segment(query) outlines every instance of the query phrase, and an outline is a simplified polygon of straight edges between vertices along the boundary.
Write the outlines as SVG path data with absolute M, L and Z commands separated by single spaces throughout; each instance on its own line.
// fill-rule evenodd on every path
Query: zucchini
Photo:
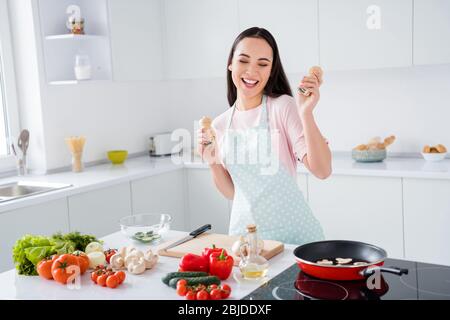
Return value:
M 173 278 L 178 277 L 178 278 L 183 277 L 203 277 L 208 276 L 208 273 L 204 272 L 191 272 L 187 271 L 185 272 L 171 272 L 162 278 L 162 282 L 166 284 L 167 285 L 169 285 L 169 281 Z
M 200 285 L 200 284 L 208 286 L 213 284 L 220 285 L 221 281 L 220 280 L 217 276 L 204 276 L 200 277 L 177 277 L 170 279 L 169 283 L 169 287 L 176 288 L 177 284 L 177 282 L 181 279 L 187 280 L 186 281 L 188 286 L 193 286 Z

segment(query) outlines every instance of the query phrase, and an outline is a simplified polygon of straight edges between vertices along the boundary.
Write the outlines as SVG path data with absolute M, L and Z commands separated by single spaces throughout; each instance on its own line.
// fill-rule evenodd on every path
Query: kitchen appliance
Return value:
M 370 276 L 376 272 L 388 272 L 398 275 L 407 274 L 409 270 L 402 268 L 386 268 L 382 267 L 387 256 L 387 254 L 385 250 L 376 246 L 362 242 L 345 240 L 330 240 L 309 243 L 298 247 L 294 250 L 295 258 L 300 269 L 307 274 L 317 278 L 331 280 L 362 280 Z M 351 258 L 352 262 L 345 264 L 332 264 L 335 258 Z M 328 265 L 317 263 L 324 259 L 332 263 Z M 358 261 L 358 265 L 352 264 Z
M 232 247 L 235 242 L 241 238 L 238 236 L 232 236 L 224 234 L 204 233 L 194 238 L 177 245 L 168 247 L 162 247 L 157 250 L 159 255 L 171 257 L 180 258 L 187 253 L 201 254 L 204 248 L 211 247 L 214 243 L 216 247 L 223 248 L 234 258 L 234 263 L 237 267 L 241 259 L 232 252 Z M 264 258 L 269 259 L 284 251 L 284 244 L 280 242 L 271 240 L 264 240 L 264 246 L 261 254 Z
M 182 151 L 182 144 L 176 140 L 172 140 L 171 135 L 171 131 L 166 133 L 162 133 L 156 134 L 150 137 L 149 152 L 150 156 L 166 156 L 179 153 Z
M 302 271 L 294 264 L 243 298 L 245 300 L 430 300 L 450 300 L 450 266 L 446 266 L 420 263 L 412 261 L 391 259 L 387 258 L 384 263 L 407 269 L 411 271 L 406 275 L 399 276 L 388 273 L 382 275 L 378 284 L 364 280 L 354 281 L 336 281 L 319 279 L 308 275 Z

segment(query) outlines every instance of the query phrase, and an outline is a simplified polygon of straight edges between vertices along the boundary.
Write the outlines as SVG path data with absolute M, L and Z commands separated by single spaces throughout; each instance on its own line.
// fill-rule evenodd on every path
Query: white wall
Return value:
M 217 78 L 190 80 L 181 80 L 101 82 L 76 85 L 50 86 L 46 83 L 41 64 L 35 60 L 42 61 L 42 49 L 33 37 L 39 33 L 30 21 L 31 0 L 9 1 L 12 7 L 13 35 L 16 57 L 21 62 L 16 65 L 19 81 L 19 98 L 22 126 L 31 130 L 30 150 L 35 169 L 50 170 L 70 165 L 70 155 L 63 139 L 71 135 L 85 135 L 87 139 L 84 160 L 88 162 L 105 159 L 105 152 L 110 149 L 126 149 L 131 153 L 146 151 L 148 136 L 152 133 L 171 130 L 182 127 L 193 131 L 195 120 L 204 115 L 215 116 L 228 109 L 225 78 Z M 351 71 L 325 72 L 325 81 L 322 88 L 322 98 L 315 113 L 318 124 L 333 151 L 350 151 L 356 144 L 365 143 L 370 137 L 396 134 L 397 140 L 388 150 L 392 152 L 418 153 L 423 145 L 440 143 L 450 146 L 450 137 L 445 130 L 450 114 L 450 65 Z M 301 75 L 289 75 L 293 87 L 298 81 Z M 290 50 L 285 46 L 283 50 Z
M 448 124 L 450 117 L 450 65 L 414 67 L 370 70 L 325 72 L 323 84 L 321 88 L 321 99 L 314 112 L 316 120 L 322 133 L 330 142 L 330 148 L 334 151 L 343 151 L 350 152 L 353 147 L 375 136 L 385 137 L 393 133 L 398 139 L 387 149 L 394 153 L 419 153 L 425 144 L 433 145 L 440 143 L 450 147 L 450 136 L 448 132 Z M 170 95 L 169 108 L 177 116 L 171 118 L 171 129 L 182 127 L 192 130 L 194 121 L 204 115 L 216 116 L 228 108 L 225 79 L 207 79 L 203 80 L 170 81 L 168 91 L 178 93 Z M 296 85 L 302 76 L 298 74 L 288 76 L 292 86 Z

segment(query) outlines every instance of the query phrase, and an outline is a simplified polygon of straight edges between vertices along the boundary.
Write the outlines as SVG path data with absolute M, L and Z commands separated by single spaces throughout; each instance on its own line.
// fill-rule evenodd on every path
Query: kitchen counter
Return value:
M 169 287 L 162 283 L 161 279 L 166 273 L 178 270 L 179 259 L 175 258 L 160 256 L 158 262 L 155 267 L 140 275 L 133 275 L 128 272 L 125 282 L 116 289 L 112 289 L 98 286 L 91 281 L 89 271 L 81 277 L 81 285 L 79 289 L 70 289 L 66 286 L 37 276 L 18 276 L 14 269 L 0 274 L 0 300 L 7 299 L 64 299 L 109 300 L 128 299 L 175 300 L 185 299 L 177 295 L 175 289 Z M 283 252 L 269 260 L 270 266 L 267 280 L 272 278 L 289 267 L 294 263 L 293 250 L 296 246 L 286 245 Z M 221 282 L 231 285 L 232 293 L 229 299 L 241 299 L 260 286 L 264 282 L 237 281 L 233 274 L 228 280 Z M 104 248 L 118 248 L 132 244 L 139 249 L 146 250 L 148 246 L 136 243 L 117 232 L 101 239 L 105 241 Z M 187 235 L 187 232 L 169 231 L 165 238 L 167 242 L 172 242 Z M 157 246 L 149 247 L 155 252 L 157 248 L 165 244 L 161 243 Z M 233 272 L 240 272 L 235 266 Z
M 151 158 L 147 156 L 143 156 L 135 158 L 129 158 L 124 165 L 118 165 L 105 164 L 89 167 L 80 173 L 66 172 L 44 175 L 29 175 L 25 177 L 13 177 L 0 179 L 1 184 L 19 180 L 24 181 L 36 181 L 73 184 L 73 187 L 0 203 L 0 213 L 11 210 L 60 198 L 125 182 L 143 178 L 185 168 L 190 169 L 208 169 L 207 165 L 198 158 L 178 163 L 174 163 L 170 157 L 162 158 Z M 348 156 L 336 155 L 333 159 L 333 175 L 415 178 L 432 179 L 450 179 L 450 159 L 446 159 L 440 162 L 428 162 L 419 158 L 387 158 L 383 162 L 373 163 L 357 163 Z M 297 168 L 298 173 L 309 174 L 308 170 L 301 164 Z

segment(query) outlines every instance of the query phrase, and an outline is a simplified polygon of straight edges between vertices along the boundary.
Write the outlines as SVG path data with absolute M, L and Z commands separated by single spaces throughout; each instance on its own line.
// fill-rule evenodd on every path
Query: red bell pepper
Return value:
M 222 248 L 216 248 L 215 243 L 214 245 L 213 243 L 212 248 L 204 248 L 203 253 L 202 251 L 202 256 L 203 256 L 209 261 L 210 256 L 212 253 L 216 253 L 216 252 L 220 254 L 224 249 Z M 226 249 L 224 252 L 225 255 L 227 255 Z
M 189 253 L 184 255 L 181 259 L 179 266 L 181 271 L 199 271 L 208 272 L 208 263 L 209 265 L 208 260 L 204 257 L 199 255 L 191 254 L 193 253 Z
M 232 256 L 226 254 L 223 248 L 220 254 L 216 252 L 212 253 L 210 257 L 209 266 L 209 273 L 218 277 L 222 280 L 226 280 L 230 275 L 234 264 L 234 260 Z

